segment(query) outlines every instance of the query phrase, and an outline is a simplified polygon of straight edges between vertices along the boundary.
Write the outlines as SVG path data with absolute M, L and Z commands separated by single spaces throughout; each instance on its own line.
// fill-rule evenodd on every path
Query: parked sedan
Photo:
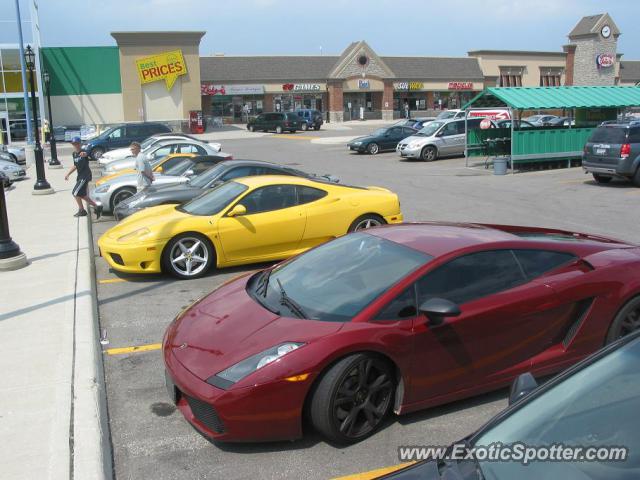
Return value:
M 169 394 L 188 422 L 208 437 L 222 441 L 259 441 L 301 438 L 304 413 L 309 412 L 311 425 L 328 439 L 342 443 L 357 442 L 379 430 L 389 412 L 404 414 L 504 387 L 517 376 L 530 370 L 541 376 L 557 372 L 640 327 L 640 247 L 608 238 L 550 229 L 472 224 L 427 223 L 383 226 L 343 236 L 282 264 L 232 280 L 180 313 L 165 332 L 163 350 Z M 108 245 L 136 241 L 139 253 L 153 246 L 151 231 L 166 227 L 167 210 L 156 210 L 111 234 Z M 585 402 L 595 399 L 579 388 L 566 390 L 557 400 L 569 409 L 581 397 Z M 601 391 L 624 401 L 624 392 L 639 385 L 624 378 Z M 255 244 L 234 247 L 235 251 L 250 255 Z M 155 263 L 149 258 L 130 258 L 131 265 Z M 541 424 L 553 431 L 553 417 L 544 417 Z M 208 230 L 223 236 L 227 227 Z M 588 429 L 588 423 L 578 421 L 574 425 Z M 578 478 L 549 475 L 536 478 Z M 224 244 L 218 254 L 227 255 Z M 101 244 L 103 255 L 110 250 Z M 158 253 L 164 246 L 155 244 Z
M 241 177 L 264 175 L 289 175 L 318 180 L 338 182 L 336 178 L 329 175 L 319 176 L 303 172 L 290 167 L 267 162 L 248 160 L 235 160 L 222 162 L 191 179 L 188 183 L 171 186 L 149 187 L 145 191 L 138 193 L 119 203 L 114 210 L 114 216 L 118 221 L 145 208 L 160 205 L 184 203 L 227 181 Z
M 116 177 L 108 181 L 101 184 L 94 189 L 91 196 L 94 200 L 101 203 L 105 212 L 113 212 L 115 208 L 121 201 L 125 200 L 133 195 L 137 192 L 137 172 Z M 155 178 L 153 185 L 157 186 L 166 185 L 174 185 L 188 182 L 190 177 L 200 174 L 220 161 L 220 158 L 215 156 L 199 156 L 201 157 L 186 158 L 171 168 L 163 171 L 163 173 L 154 173 Z
M 527 121 L 523 120 L 513 120 L 515 130 L 531 128 L 535 128 L 535 126 Z M 496 121 L 497 128 L 511 128 L 512 120 L 508 119 L 500 120 Z
M 190 140 L 194 142 L 208 144 L 215 150 L 220 151 L 223 146 L 219 143 L 203 141 L 187 134 L 171 133 L 160 133 L 152 136 L 141 142 L 141 153 L 148 153 L 152 147 L 158 145 L 160 142 L 170 140 Z M 98 161 L 100 165 L 107 165 L 117 160 L 121 160 L 132 156 L 129 146 L 113 150 L 112 150 L 103 154 Z
M 11 161 L 5 160 L 0 159 L 0 169 L 11 181 L 26 179 L 26 172 L 25 168 Z
M 166 272 L 182 279 L 196 278 L 205 274 L 214 266 L 218 268 L 277 260 L 288 258 L 335 237 L 371 226 L 403 221 L 398 198 L 393 192 L 379 187 L 355 187 L 291 176 L 267 176 L 242 177 L 225 183 L 183 205 L 166 205 L 148 208 L 126 219 L 106 232 L 99 240 L 101 253 L 112 268 L 119 271 L 133 273 L 153 273 Z
M 7 157 L 13 162 L 22 165 L 26 165 L 26 156 L 24 147 L 18 147 L 11 145 L 2 145 L 0 148 L 0 153 Z
M 534 115 L 527 117 L 523 118 L 522 120 L 526 121 L 537 127 L 549 125 L 553 121 L 558 117 L 555 115 Z
M 383 151 L 390 151 L 394 150 L 400 141 L 417 133 L 415 128 L 399 126 L 394 126 L 386 128 L 381 128 L 366 136 L 356 138 L 347 144 L 349 149 L 358 153 L 368 153 L 374 155 Z
M 202 143 L 202 142 L 184 139 L 169 139 L 158 142 L 147 148 L 143 155 L 151 162 L 156 162 L 166 156 L 171 154 L 182 153 L 190 153 L 200 155 L 214 155 L 219 153 L 219 150 L 215 144 Z M 128 157 L 123 159 L 113 161 L 107 164 L 104 170 L 105 174 L 112 174 L 125 169 L 130 169 L 135 167 L 135 157 Z
M 607 446 L 616 446 L 626 450 L 626 458 L 614 459 L 599 458 L 597 462 L 571 461 L 561 457 L 557 447 L 558 457 L 545 461 L 533 460 L 524 464 L 523 460 L 497 461 L 456 458 L 424 461 L 380 478 L 387 480 L 491 479 L 496 480 L 582 479 L 625 480 L 638 477 L 640 473 L 640 421 L 637 413 L 640 396 L 640 332 L 635 332 L 587 358 L 576 366 L 537 388 L 534 378 L 526 373 L 513 383 L 510 396 L 510 407 L 495 417 L 474 433 L 456 443 L 464 454 L 473 449 L 485 449 L 492 445 L 502 445 L 502 450 L 515 451 L 509 447 L 519 444 L 531 447 L 576 446 L 598 449 Z

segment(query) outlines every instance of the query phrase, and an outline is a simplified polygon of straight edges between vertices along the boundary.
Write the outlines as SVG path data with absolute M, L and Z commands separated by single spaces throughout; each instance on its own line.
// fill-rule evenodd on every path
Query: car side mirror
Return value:
M 509 398 L 509 405 L 513 404 L 520 399 L 526 396 L 538 386 L 537 382 L 531 373 L 527 372 L 518 376 L 513 382 L 511 386 Z
M 247 211 L 245 206 L 241 204 L 236 204 L 227 214 L 228 217 L 233 217 L 245 215 Z
M 188 169 L 190 170 L 185 171 L 184 176 L 189 177 L 193 176 L 194 175 L 194 171 L 192 169 Z
M 419 308 L 419 312 L 427 317 L 429 326 L 438 326 L 442 324 L 447 317 L 454 317 L 461 314 L 461 310 L 457 304 L 446 299 L 440 298 L 432 298 L 422 303 Z

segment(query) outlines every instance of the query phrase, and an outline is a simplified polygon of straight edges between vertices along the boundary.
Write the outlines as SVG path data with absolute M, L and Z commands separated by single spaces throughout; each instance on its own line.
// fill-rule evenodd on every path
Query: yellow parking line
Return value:
M 368 480 L 373 479 L 378 477 L 398 470 L 408 466 L 416 462 L 408 462 L 392 466 L 355 474 L 339 477 L 334 478 L 333 480 Z
M 631 191 L 625 192 L 626 195 L 638 195 L 640 194 L 640 190 L 635 190 Z
M 295 140 L 312 140 L 320 137 L 291 134 L 288 135 L 286 134 L 275 134 L 270 137 L 271 138 L 279 138 Z
M 99 280 L 98 283 L 101 284 L 109 284 L 114 283 L 127 282 L 128 280 L 121 278 L 112 278 L 114 279 L 109 279 Z
M 142 352 L 158 350 L 162 348 L 162 343 L 157 343 L 155 344 L 150 344 L 138 346 L 127 347 L 117 348 L 112 348 L 104 351 L 109 355 L 117 355 L 121 354 Z

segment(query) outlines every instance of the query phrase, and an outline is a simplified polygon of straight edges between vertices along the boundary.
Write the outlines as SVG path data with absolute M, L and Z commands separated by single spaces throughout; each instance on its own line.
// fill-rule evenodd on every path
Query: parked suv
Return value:
M 628 123 L 604 123 L 594 130 L 583 149 L 582 164 L 585 173 L 591 173 L 598 183 L 608 183 L 613 178 L 621 178 L 633 181 L 635 185 L 640 187 L 640 121 L 633 121 Z
M 270 131 L 274 131 L 279 134 L 286 130 L 294 134 L 297 130 L 302 128 L 303 120 L 294 112 L 288 112 L 284 113 L 280 112 L 273 112 L 271 113 L 263 113 L 254 118 L 250 119 L 247 125 L 247 129 L 251 131 L 261 130 L 265 132 Z
M 89 153 L 90 157 L 97 161 L 106 151 L 128 146 L 133 141 L 140 142 L 155 134 L 172 132 L 170 128 L 164 124 L 152 122 L 146 122 L 142 123 L 133 123 L 115 126 L 108 129 L 97 136 L 89 140 L 82 145 L 83 150 Z
M 429 123 L 423 128 L 415 134 L 399 142 L 395 150 L 403 157 L 420 159 L 426 161 L 432 161 L 442 157 L 463 155 L 466 145 L 465 119 L 460 120 L 435 120 Z M 469 128 L 478 128 L 483 118 L 468 118 L 467 121 Z
M 294 112 L 299 116 L 302 121 L 301 128 L 302 130 L 306 130 L 312 128 L 315 130 L 319 130 L 323 123 L 323 117 L 321 112 L 317 110 L 311 109 L 301 109 Z

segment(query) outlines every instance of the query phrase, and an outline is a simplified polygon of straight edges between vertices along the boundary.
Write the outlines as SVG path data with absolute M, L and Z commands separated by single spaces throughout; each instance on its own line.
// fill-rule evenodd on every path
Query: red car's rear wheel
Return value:
M 313 395 L 311 405 L 311 419 L 315 428 L 332 441 L 343 443 L 354 443 L 367 437 L 378 429 L 392 404 L 395 382 L 392 370 L 386 361 L 374 356 L 365 354 L 357 354 L 345 358 L 336 363 L 323 377 Z
M 619 312 L 609 328 L 605 343 L 608 344 L 633 332 L 640 329 L 640 296 L 638 296 L 629 301 Z

